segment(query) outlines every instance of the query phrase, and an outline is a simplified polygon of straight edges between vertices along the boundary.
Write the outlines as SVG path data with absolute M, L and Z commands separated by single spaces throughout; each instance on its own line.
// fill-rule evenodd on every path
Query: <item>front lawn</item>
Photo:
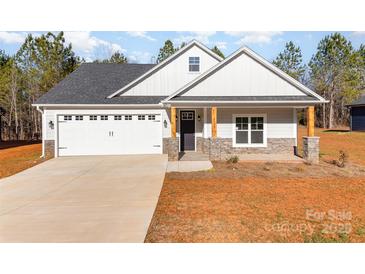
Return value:
M 365 132 L 353 132 L 343 129 L 336 130 L 332 130 L 316 128 L 315 131 L 315 135 L 320 137 L 320 155 L 323 160 L 329 161 L 338 158 L 339 153 L 340 149 L 347 153 L 349 157 L 349 161 L 365 166 Z M 301 137 L 306 135 L 306 127 L 299 127 L 298 132 L 298 141 L 299 151 L 301 150 L 302 144 L 302 139 Z
M 18 144 L 13 142 L 9 143 L 4 142 L 0 146 L 0 178 L 10 176 L 35 165 L 43 161 L 40 157 L 41 156 L 42 144 Z
M 254 163 L 248 163 L 228 164 L 224 162 L 215 162 L 213 171 L 182 173 L 167 173 L 160 198 L 146 237 L 145 242 L 365 242 L 365 213 L 364 209 L 365 189 L 365 168 L 356 166 L 341 168 L 323 162 L 318 166 L 312 166 L 304 164 Z

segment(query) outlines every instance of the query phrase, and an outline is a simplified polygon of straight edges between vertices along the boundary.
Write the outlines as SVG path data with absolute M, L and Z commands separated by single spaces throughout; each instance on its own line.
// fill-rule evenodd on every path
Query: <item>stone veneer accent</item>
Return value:
M 285 154 L 293 154 L 295 145 L 295 138 L 271 138 L 267 139 L 267 147 L 232 147 L 232 139 L 228 138 L 210 138 L 206 139 L 202 138 L 197 138 L 197 151 L 208 154 L 211 161 L 212 160 L 225 160 L 231 156 L 235 155 L 246 154 L 272 154 L 276 153 Z
M 177 161 L 179 156 L 179 138 L 163 138 L 163 154 L 167 154 L 168 156 L 168 160 L 171 161 Z
M 53 140 L 46 140 L 44 141 L 45 149 L 45 157 L 48 158 L 53 158 L 54 156 L 55 145 L 55 141 Z
M 306 161 L 310 163 L 317 164 L 319 163 L 319 137 L 308 137 L 304 136 L 303 139 L 303 157 Z

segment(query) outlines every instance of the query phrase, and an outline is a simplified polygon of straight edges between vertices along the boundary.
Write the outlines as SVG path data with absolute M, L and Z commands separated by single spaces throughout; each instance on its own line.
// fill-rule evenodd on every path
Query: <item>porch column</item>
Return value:
M 309 137 L 313 137 L 314 135 L 314 106 L 309 106 L 307 109 L 307 136 Z
M 211 122 L 212 134 L 212 138 L 216 138 L 217 136 L 217 107 L 212 107 L 211 110 Z
M 307 162 L 315 164 L 319 163 L 319 137 L 314 136 L 314 107 L 310 105 L 307 109 L 307 136 L 303 136 L 303 157 Z
M 171 122 L 170 120 L 171 124 L 171 137 L 175 139 L 176 137 L 176 107 L 171 107 L 171 118 L 170 116 Z

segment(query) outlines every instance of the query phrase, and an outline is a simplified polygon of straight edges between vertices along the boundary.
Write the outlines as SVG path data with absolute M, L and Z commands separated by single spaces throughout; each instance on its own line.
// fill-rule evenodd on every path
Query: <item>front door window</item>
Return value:
M 183 151 L 195 151 L 195 112 L 193 111 L 181 111 L 180 114 L 180 150 Z

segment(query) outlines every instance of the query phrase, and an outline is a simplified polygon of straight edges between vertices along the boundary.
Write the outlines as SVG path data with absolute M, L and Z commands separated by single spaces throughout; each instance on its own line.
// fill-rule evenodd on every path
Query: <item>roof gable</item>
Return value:
M 165 102 L 176 97 L 181 97 L 180 101 L 185 97 L 205 97 L 234 96 L 238 97 L 251 96 L 306 96 L 310 96 L 318 101 L 325 102 L 323 98 L 300 83 L 246 47 L 243 47 L 221 62 L 200 76 L 177 91 L 166 99 Z
M 139 96 L 143 95 L 148 96 L 164 95 L 168 96 L 182 86 L 191 81 L 198 76 L 224 59 L 217 55 L 204 45 L 194 40 L 188 44 L 177 52 L 142 75 L 127 85 L 107 97 L 110 98 L 120 95 L 125 96 Z M 188 56 L 200 56 L 200 65 L 201 69 L 199 73 L 188 73 Z

